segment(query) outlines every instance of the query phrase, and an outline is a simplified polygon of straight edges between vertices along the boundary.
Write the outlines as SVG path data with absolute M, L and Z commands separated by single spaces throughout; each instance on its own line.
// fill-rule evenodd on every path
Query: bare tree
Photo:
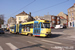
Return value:
M 0 24 L 4 24 L 4 15 L 0 15 Z

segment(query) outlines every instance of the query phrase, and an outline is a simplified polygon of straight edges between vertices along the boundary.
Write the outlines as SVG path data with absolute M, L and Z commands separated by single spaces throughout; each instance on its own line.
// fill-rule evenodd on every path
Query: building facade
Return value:
M 16 24 L 16 19 L 12 17 L 10 17 L 7 22 L 9 25 L 13 25 Z
M 15 25 L 16 23 L 16 19 L 12 17 L 10 17 L 7 22 L 8 27 L 7 25 L 8 29 L 10 26 L 11 25 Z
M 64 25 L 68 26 L 68 15 L 62 12 L 60 12 L 57 16 L 61 17 L 60 18 L 60 24 L 62 25 L 66 24 Z
M 33 21 L 34 20 L 32 16 L 31 17 L 31 13 L 28 14 L 23 11 L 24 12 L 22 12 L 17 15 L 16 16 L 16 24 L 23 23 L 24 22 Z
M 69 8 L 68 8 L 67 12 L 68 10 L 68 14 L 69 18 L 67 19 L 69 19 L 68 26 L 71 27 L 75 27 L 75 2 L 74 5 Z
M 51 15 L 53 16 L 51 16 L 51 21 L 52 27 L 56 27 L 55 26 L 60 24 L 60 17 L 56 16 Z

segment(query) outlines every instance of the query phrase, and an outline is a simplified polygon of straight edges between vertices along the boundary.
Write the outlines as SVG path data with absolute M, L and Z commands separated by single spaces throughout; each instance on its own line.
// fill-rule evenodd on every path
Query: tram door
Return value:
M 14 33 L 16 33 L 16 24 L 14 28 Z
M 41 25 L 42 24 L 38 23 L 38 21 L 34 21 L 33 30 L 33 35 L 38 36 L 40 36 L 41 29 Z

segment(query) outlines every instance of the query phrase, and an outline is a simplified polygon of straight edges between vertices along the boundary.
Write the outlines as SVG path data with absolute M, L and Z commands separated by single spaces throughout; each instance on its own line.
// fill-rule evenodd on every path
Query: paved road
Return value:
M 52 36 L 48 38 L 36 37 L 29 37 L 24 35 L 12 34 L 8 33 L 10 32 L 6 32 L 6 33 L 2 35 L 1 33 L 0 35 L 0 50 L 75 50 L 75 41 L 73 40 L 67 39 L 65 38 L 70 36 L 71 35 L 67 35 L 62 32 L 66 29 L 60 29 L 62 30 L 58 29 L 59 30 L 52 29 L 52 33 L 54 34 L 50 35 Z M 68 30 L 69 30 L 69 29 L 68 28 Z

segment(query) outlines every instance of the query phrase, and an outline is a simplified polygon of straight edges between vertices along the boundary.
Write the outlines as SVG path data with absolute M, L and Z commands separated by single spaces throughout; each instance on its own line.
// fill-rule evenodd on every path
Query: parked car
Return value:
M 52 30 L 54 27 L 51 27 Z
M 57 25 L 56 24 L 55 29 L 63 28 L 63 25 Z
M 0 34 L 4 34 L 4 32 L 1 28 L 0 30 Z
M 65 26 L 64 24 L 63 28 L 67 28 L 66 24 Z

